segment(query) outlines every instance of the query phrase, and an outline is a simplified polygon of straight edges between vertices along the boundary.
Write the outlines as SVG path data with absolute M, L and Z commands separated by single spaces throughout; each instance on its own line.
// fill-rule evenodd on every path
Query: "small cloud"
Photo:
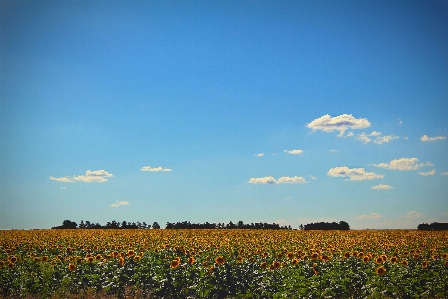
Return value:
M 395 135 L 380 136 L 381 134 L 382 133 L 378 132 L 375 131 L 370 134 L 362 133 L 358 135 L 356 139 L 364 143 L 365 144 L 371 142 L 375 143 L 376 144 L 380 144 L 387 143 L 393 140 L 401 138 Z M 373 139 L 369 137 L 377 137 Z
M 426 142 L 431 142 L 445 140 L 446 138 L 446 136 L 442 136 L 428 137 L 427 135 L 423 135 L 420 139 L 421 141 Z
M 312 175 L 308 175 L 309 178 L 313 180 L 314 180 L 318 179 L 316 177 Z
M 145 166 L 141 168 L 141 171 L 156 172 L 171 172 L 172 170 L 173 169 L 158 167 L 153 168 L 150 166 Z
M 264 156 L 264 153 L 258 153 L 260 154 L 255 154 L 255 156 L 260 157 Z
M 435 173 L 435 169 L 432 170 L 427 172 L 418 172 L 419 175 L 424 176 L 430 176 L 435 175 L 436 171 Z
M 441 175 L 447 175 L 448 177 L 448 172 L 442 172 Z
M 376 190 L 384 190 L 393 189 L 393 187 L 389 185 L 383 184 L 378 184 L 380 185 L 372 186 L 371 185 L 371 189 Z
M 400 158 L 402 159 L 397 159 L 390 161 L 392 162 L 387 163 L 371 164 L 374 166 L 385 168 L 389 169 L 406 171 L 409 170 L 415 170 L 424 166 L 426 164 L 422 163 L 418 163 L 418 158 Z
M 251 178 L 249 181 L 249 183 L 254 184 L 277 184 L 277 181 L 271 176 L 267 177 L 255 178 Z
M 341 167 L 339 167 L 331 168 L 327 173 L 328 176 L 337 177 L 348 177 L 350 181 L 370 180 L 373 179 L 382 178 L 385 176 L 381 174 L 377 174 L 373 172 L 366 172 L 364 168 L 349 168 L 345 166 Z
M 415 211 L 410 211 L 412 212 L 408 212 L 406 216 L 402 217 L 401 215 L 400 218 L 412 219 L 421 218 L 423 217 L 423 214 Z
M 426 166 L 433 166 L 435 165 L 431 162 L 427 161 L 426 164 Z
M 60 189 L 66 190 L 68 188 L 64 187 L 60 187 Z
M 330 152 L 339 152 L 336 150 L 330 150 Z
M 51 176 L 50 177 L 49 179 L 52 180 L 60 182 L 71 182 L 69 183 L 75 182 L 75 181 L 68 177 L 65 177 L 55 178 Z
M 299 155 L 303 154 L 303 150 L 295 149 L 297 150 L 284 150 L 284 152 L 288 154 Z
M 290 177 L 282 177 L 277 180 L 273 177 L 272 176 L 268 176 L 268 177 L 255 178 L 251 178 L 248 182 L 252 184 L 299 184 L 306 183 L 306 180 L 302 177 L 298 176 Z
M 104 177 L 113 177 L 113 175 L 104 170 L 94 170 L 96 171 L 87 170 L 85 175 L 83 175 L 73 176 L 72 178 L 68 177 L 55 178 L 51 176 L 50 175 L 50 180 L 54 180 L 60 182 L 73 182 L 77 181 L 90 182 L 105 182 L 108 180 Z
M 353 218 L 360 220 L 367 219 L 369 220 L 374 219 L 378 219 L 384 217 L 382 216 L 378 213 L 370 213 L 370 215 L 361 215 Z
M 110 205 L 110 207 L 115 207 L 113 208 L 118 207 L 124 205 L 129 205 L 130 203 L 126 201 L 119 201 L 121 202 L 116 201 L 116 203 Z
M 306 126 L 314 131 L 319 130 L 326 132 L 338 131 L 341 133 L 337 136 L 342 136 L 347 129 L 360 129 L 370 127 L 370 122 L 365 118 L 356 118 L 349 114 L 345 114 L 334 117 L 332 117 L 328 114 L 323 116 L 312 121 Z
M 353 137 L 355 134 L 352 132 L 348 132 L 346 135 L 346 137 Z
M 298 184 L 306 183 L 306 181 L 303 177 L 295 176 L 293 177 L 282 177 L 277 180 L 277 183 L 279 183 Z

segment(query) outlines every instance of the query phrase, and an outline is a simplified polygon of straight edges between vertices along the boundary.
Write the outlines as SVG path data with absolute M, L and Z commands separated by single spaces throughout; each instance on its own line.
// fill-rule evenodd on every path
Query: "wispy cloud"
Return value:
M 255 156 L 260 157 L 264 156 L 264 153 L 258 153 L 260 154 L 255 154 Z
M 299 155 L 303 154 L 303 150 L 297 149 L 293 150 L 284 150 L 284 152 L 288 154 Z
M 298 176 L 290 177 L 282 177 L 277 180 L 273 177 L 271 176 L 267 176 L 269 177 L 252 178 L 248 181 L 249 183 L 254 184 L 301 184 L 306 183 L 306 180 L 302 177 Z
M 339 136 L 342 136 L 347 129 L 360 129 L 370 127 L 370 122 L 365 118 L 356 118 L 349 114 L 345 114 L 334 117 L 332 117 L 328 114 L 323 116 L 312 121 L 306 126 L 314 131 L 319 130 L 326 132 L 338 131 L 340 132 Z
M 354 217 L 355 219 L 362 220 L 369 219 L 367 220 L 375 219 L 379 219 L 383 217 L 384 216 L 382 216 L 378 213 L 371 213 L 368 215 L 362 215 Z
M 50 176 L 50 178 L 48 179 L 60 182 L 64 182 L 67 183 L 67 182 L 71 183 L 75 182 L 75 181 L 68 177 L 63 177 L 57 178 Z
M 442 172 L 441 175 L 448 175 L 448 172 Z
M 363 133 L 357 135 L 356 139 L 364 143 L 365 144 L 372 142 L 376 144 L 379 144 L 388 143 L 393 140 L 395 140 L 401 138 L 395 135 L 389 135 L 381 136 L 382 134 L 381 132 L 373 131 L 373 132 L 369 134 Z
M 52 180 L 60 182 L 73 182 L 77 181 L 88 182 L 105 182 L 107 181 L 106 177 L 112 177 L 114 176 L 110 173 L 104 170 L 94 170 L 96 171 L 87 170 L 85 175 L 82 175 L 74 176 L 71 178 L 66 176 L 66 177 L 55 178 L 51 176 L 50 175 L 50 180 Z
M 116 201 L 116 203 L 110 205 L 110 207 L 114 207 L 114 208 L 124 205 L 129 205 L 130 203 L 126 201 Z
M 419 175 L 424 176 L 431 176 L 436 174 L 436 173 L 435 169 L 430 170 L 432 171 L 424 172 L 418 172 Z
M 141 168 L 141 171 L 156 172 L 170 172 L 173 170 L 168 168 L 156 167 L 154 168 L 150 166 L 145 166 Z
M 445 140 L 446 138 L 446 136 L 442 136 L 428 137 L 427 135 L 423 135 L 420 139 L 421 141 L 426 142 L 431 142 Z
M 400 216 L 400 218 L 411 219 L 411 220 L 413 219 L 422 218 L 424 215 L 421 213 L 414 211 L 410 211 L 412 212 L 408 212 L 406 216 Z
M 425 163 L 418 163 L 418 158 L 400 158 L 402 159 L 397 159 L 390 161 L 392 162 L 387 163 L 371 164 L 374 166 L 385 168 L 389 169 L 406 171 L 409 170 L 415 170 L 424 166 L 425 166 Z
M 339 167 L 331 168 L 327 173 L 328 176 L 337 177 L 345 177 L 349 178 L 350 181 L 371 180 L 372 179 L 382 178 L 385 176 L 382 174 L 377 174 L 373 172 L 366 172 L 364 168 L 349 168 L 345 166 L 341 167 Z
M 393 189 L 393 187 L 389 185 L 383 184 L 378 184 L 380 185 L 372 186 L 371 185 L 371 189 L 376 190 L 384 190 Z

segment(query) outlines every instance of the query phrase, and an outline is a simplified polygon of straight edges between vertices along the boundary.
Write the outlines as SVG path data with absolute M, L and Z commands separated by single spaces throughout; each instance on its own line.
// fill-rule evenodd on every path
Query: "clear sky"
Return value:
M 0 228 L 50 228 L 66 220 L 105 223 L 110 220 L 157 222 L 164 228 L 166 222 L 273 222 L 298 228 L 300 224 L 321 221 L 347 221 L 352 228 L 414 228 L 422 222 L 448 222 L 448 1 L 5 1 L 0 1 L 0 75 L 1 125 Z

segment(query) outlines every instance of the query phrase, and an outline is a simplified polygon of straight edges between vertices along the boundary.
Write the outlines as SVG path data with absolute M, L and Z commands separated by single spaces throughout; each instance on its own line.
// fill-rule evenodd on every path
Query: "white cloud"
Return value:
M 393 187 L 389 185 L 383 184 L 378 184 L 380 185 L 372 186 L 371 185 L 371 189 L 378 190 L 382 190 L 393 189 Z
M 372 142 L 376 144 L 380 144 L 387 143 L 393 140 L 401 138 L 395 135 L 391 135 L 381 136 L 383 134 L 380 132 L 373 131 L 372 133 L 368 134 L 364 133 L 358 134 L 358 135 L 356 139 L 366 144 L 367 143 Z M 373 139 L 369 137 L 377 137 Z
M 435 175 L 436 171 L 435 173 L 435 169 L 430 170 L 432 171 L 424 172 L 418 172 L 419 175 L 424 176 L 430 176 Z
M 388 136 L 377 137 L 374 141 L 374 143 L 379 144 L 388 143 L 390 141 L 397 139 L 399 139 L 399 137 L 394 135 L 386 135 Z
M 158 172 L 171 172 L 172 170 L 173 169 L 158 167 L 153 168 L 150 166 L 145 166 L 141 168 L 141 171 Z
M 285 153 L 297 155 L 303 154 L 303 150 L 295 149 L 297 150 L 284 150 Z
M 370 215 L 361 215 L 353 218 L 360 220 L 365 219 L 378 219 L 384 217 L 382 216 L 378 213 L 370 213 Z
M 448 172 L 443 172 L 440 174 L 444 175 L 448 175 Z
M 327 114 L 323 116 L 312 121 L 306 126 L 314 131 L 319 130 L 326 132 L 338 131 L 340 132 L 339 136 L 342 136 L 348 128 L 353 129 L 360 129 L 370 127 L 370 123 L 367 119 L 363 118 L 358 118 L 358 119 L 354 117 L 350 114 L 344 114 L 339 116 L 333 117 Z
M 334 177 L 347 177 L 352 181 L 368 180 L 373 179 L 382 178 L 385 176 L 381 174 L 377 174 L 373 172 L 366 172 L 364 168 L 349 168 L 345 166 L 341 167 L 339 167 L 331 168 L 327 173 L 327 175 Z
M 93 171 L 87 170 L 86 172 L 86 176 L 96 176 L 109 177 L 113 177 L 113 175 L 104 170 L 99 170 Z
M 130 203 L 126 201 L 119 201 L 121 202 L 116 201 L 116 203 L 109 205 L 112 207 L 118 207 L 124 205 L 129 205 Z
M 331 150 L 329 151 L 331 152 L 338 152 L 338 151 L 333 149 Z
M 426 165 L 423 163 L 418 163 L 418 158 L 400 158 L 402 159 L 397 159 L 390 161 L 392 162 L 387 163 L 371 164 L 374 166 L 390 169 L 399 170 L 415 170 Z
M 423 135 L 420 139 L 421 141 L 426 142 L 432 142 L 436 141 L 445 140 L 446 138 L 446 136 L 442 136 L 428 137 L 427 135 Z
M 104 177 L 113 177 L 113 175 L 104 170 L 94 170 L 96 171 L 87 170 L 85 175 L 80 175 L 71 177 L 73 178 L 67 177 L 55 178 L 51 176 L 50 175 L 50 180 L 54 180 L 60 182 L 73 182 L 77 181 L 90 182 L 105 182 L 108 180 Z
M 60 189 L 64 190 L 68 189 L 65 187 L 60 187 Z
M 258 153 L 260 154 L 255 154 L 255 156 L 259 157 L 264 156 L 264 153 Z
M 427 161 L 426 164 L 426 166 L 433 166 L 435 165 L 431 162 Z
M 314 180 L 318 179 L 316 177 L 312 175 L 308 175 L 309 178 L 313 180 Z
M 281 183 L 298 184 L 306 183 L 306 181 L 303 177 L 295 176 L 293 177 L 282 177 L 277 180 L 277 183 Z
M 290 177 L 282 177 L 277 180 L 273 177 L 272 176 L 268 176 L 268 177 L 255 178 L 251 178 L 248 183 L 255 184 L 299 184 L 306 183 L 306 180 L 302 177 L 298 176 Z
M 60 182 L 75 182 L 75 181 L 68 177 L 65 177 L 55 178 L 51 176 L 50 177 L 49 179 L 52 180 Z
M 406 216 L 400 216 L 400 218 L 412 219 L 421 218 L 423 217 L 423 214 L 415 211 L 410 211 L 412 212 L 408 212 Z
M 271 176 L 267 177 L 255 178 L 251 178 L 249 181 L 249 183 L 256 184 L 277 184 L 277 181 Z

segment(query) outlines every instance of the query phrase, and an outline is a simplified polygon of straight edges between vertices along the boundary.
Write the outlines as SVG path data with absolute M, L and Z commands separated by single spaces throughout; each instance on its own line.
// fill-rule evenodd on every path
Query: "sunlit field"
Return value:
M 123 297 L 130 298 L 448 298 L 448 231 L 313 231 L 281 230 L 110 230 L 76 230 L 0 231 L 0 293 L 2 297 L 45 298 L 98 298 L 102 297 L 117 298 Z

